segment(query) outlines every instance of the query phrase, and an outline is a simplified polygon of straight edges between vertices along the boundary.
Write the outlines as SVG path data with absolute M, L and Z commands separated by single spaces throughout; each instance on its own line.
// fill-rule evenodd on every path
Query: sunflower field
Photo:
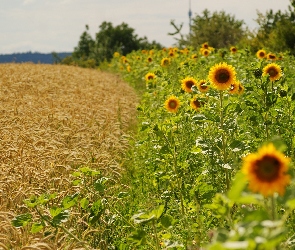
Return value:
M 152 249 L 295 249 L 295 195 L 294 186 L 295 106 L 294 57 L 286 53 L 275 53 L 262 49 L 251 55 L 250 50 L 233 47 L 216 50 L 206 43 L 197 48 L 164 48 L 163 50 L 135 51 L 125 56 L 115 53 L 110 65 L 110 69 L 121 74 L 125 80 L 142 93 L 141 101 L 138 107 L 138 131 L 133 141 L 133 145 L 125 162 L 126 174 L 130 189 L 124 203 L 132 209 L 132 215 L 129 219 L 131 232 L 119 249 Z
M 213 250 L 242 249 L 252 250 L 261 249 L 295 249 L 295 190 L 294 186 L 295 132 L 295 81 L 294 57 L 287 53 L 272 52 L 262 48 L 254 55 L 247 49 L 233 47 L 216 50 L 206 42 L 198 48 L 170 48 L 134 51 L 124 56 L 115 51 L 110 63 L 103 66 L 106 71 L 107 84 L 98 87 L 92 80 L 96 78 L 96 69 L 79 73 L 76 66 L 67 68 L 76 77 L 85 76 L 85 91 L 74 85 L 72 89 L 80 95 L 69 100 L 89 99 L 89 106 L 82 116 L 83 131 L 72 119 L 83 105 L 72 106 L 66 102 L 56 106 L 71 108 L 71 116 L 52 125 L 54 130 L 48 140 L 52 140 L 63 131 L 64 136 L 65 152 L 70 152 L 69 144 L 74 143 L 80 151 L 78 163 L 69 163 L 70 167 L 58 172 L 46 168 L 62 185 L 35 190 L 32 197 L 27 190 L 18 196 L 17 213 L 5 212 L 5 222 L 0 225 L 0 249 L 103 249 L 129 250 L 138 249 L 192 249 Z M 113 111 L 118 121 L 99 118 L 95 111 L 101 110 L 101 98 Z M 46 177 L 38 181 L 37 175 L 25 183 L 46 183 Z M 70 137 L 69 127 L 64 132 L 64 126 L 70 127 L 76 137 Z M 63 83 L 61 93 L 68 93 L 69 89 Z M 118 132 L 106 141 L 112 130 Z M 132 104 L 121 100 L 129 96 Z M 1 240 L 6 238 L 10 243 L 5 245 Z M 118 77 L 130 85 L 122 85 Z M 130 118 L 134 122 L 128 127 L 127 122 Z M 109 149 L 111 154 L 106 153 L 101 149 Z M 135 101 L 137 110 L 131 109 Z M 81 135 L 87 132 L 87 140 Z M 8 240 L 5 232 L 11 232 Z M 57 159 L 55 165 L 60 166 Z M 12 204 L 4 204 L 8 208 Z

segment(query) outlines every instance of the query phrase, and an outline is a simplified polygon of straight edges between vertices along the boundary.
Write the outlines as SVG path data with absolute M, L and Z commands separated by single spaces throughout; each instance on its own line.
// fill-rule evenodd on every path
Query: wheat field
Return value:
M 0 118 L 1 122 L 0 131 L 0 249 L 57 249 L 54 245 L 47 244 L 45 239 L 41 239 L 39 235 L 32 236 L 21 229 L 13 228 L 10 221 L 16 214 L 26 212 L 22 201 L 32 195 L 37 195 L 48 192 L 57 192 L 62 196 L 67 194 L 71 186 L 71 173 L 77 168 L 85 164 L 119 178 L 121 170 L 120 158 L 128 146 L 128 129 L 135 121 L 136 106 L 138 99 L 133 89 L 114 74 L 91 69 L 84 69 L 71 66 L 24 63 L 26 64 L 0 64 Z

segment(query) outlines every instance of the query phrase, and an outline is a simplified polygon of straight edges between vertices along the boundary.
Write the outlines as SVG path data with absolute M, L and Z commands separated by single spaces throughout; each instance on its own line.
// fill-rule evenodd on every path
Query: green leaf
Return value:
M 27 214 L 23 214 L 19 215 L 12 219 L 12 221 L 11 221 L 13 226 L 16 227 L 22 227 L 27 225 L 32 219 L 32 215 L 29 213 L 25 213 Z
M 96 191 L 100 192 L 104 192 L 105 188 L 105 185 L 104 185 L 109 179 L 110 178 L 103 177 L 102 178 L 97 180 L 94 184 L 94 187 Z
M 57 207 L 53 207 L 51 208 L 50 209 L 50 214 L 53 218 L 54 217 L 60 214 L 63 210 L 62 208 Z
M 122 198 L 127 197 L 129 195 L 128 192 L 120 192 L 117 197 L 121 199 Z
M 128 240 L 133 242 L 137 244 L 138 245 L 142 245 L 146 243 L 146 235 L 147 235 L 145 231 L 138 229 L 140 230 L 133 231 L 129 237 L 128 236 Z
M 240 172 L 238 173 L 237 173 L 232 184 L 231 188 L 228 193 L 228 198 L 234 201 L 238 201 L 241 196 L 242 191 L 244 190 L 246 185 L 247 185 L 247 180 L 244 174 Z
M 89 200 L 86 198 L 84 198 L 80 200 L 80 204 L 81 208 L 86 209 L 87 209 L 87 208 L 89 204 Z
M 37 233 L 41 231 L 44 227 L 42 223 L 34 223 L 31 228 L 31 233 Z
M 53 217 L 52 221 L 53 225 L 58 225 L 62 223 L 67 221 L 69 217 L 69 215 L 70 215 L 68 210 L 65 210 L 61 212 L 57 215 Z
M 64 209 L 67 209 L 71 207 L 76 205 L 77 203 L 78 198 L 79 194 L 77 193 L 71 196 L 67 196 L 63 199 L 62 204 Z
M 96 191 L 103 193 L 105 189 L 105 186 L 101 183 L 99 182 L 101 181 L 98 181 L 94 183 L 94 187 Z
M 293 200 L 288 200 L 286 204 L 291 210 L 295 209 L 295 199 L 291 199 Z
M 73 181 L 72 180 L 72 184 L 75 186 L 79 185 L 82 181 L 83 180 L 78 179 Z
M 175 222 L 174 218 L 172 216 L 168 215 L 163 215 L 160 220 L 161 224 L 166 228 L 168 228 L 174 224 Z
M 159 219 L 164 211 L 165 206 L 164 205 L 160 205 L 158 208 L 152 211 L 152 214 L 155 215 L 156 218 Z
M 134 222 L 135 223 L 137 224 L 146 223 L 154 219 L 155 219 L 155 215 L 148 213 L 141 212 L 141 213 L 136 214 L 132 216 L 132 218 Z

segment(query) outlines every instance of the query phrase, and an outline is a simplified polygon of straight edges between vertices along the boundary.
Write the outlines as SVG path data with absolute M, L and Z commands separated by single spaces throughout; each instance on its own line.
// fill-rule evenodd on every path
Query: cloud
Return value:
M 35 0 L 24 0 L 23 3 L 23 5 L 27 5 L 31 4 L 35 2 Z

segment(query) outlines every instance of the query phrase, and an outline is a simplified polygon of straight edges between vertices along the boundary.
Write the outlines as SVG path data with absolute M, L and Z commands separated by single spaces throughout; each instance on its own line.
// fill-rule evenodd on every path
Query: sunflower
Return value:
M 192 87 L 197 85 L 197 81 L 194 78 L 190 77 L 186 77 L 185 79 L 181 80 L 182 85 L 181 86 L 183 90 L 190 93 L 191 91 L 192 93 L 192 89 L 191 89 Z
M 129 62 L 128 61 L 125 56 L 122 56 L 121 59 L 123 61 L 121 62 L 125 64 Z
M 170 53 L 168 53 L 170 57 L 174 57 L 175 55 L 174 51 L 172 50 L 170 51 L 168 52 Z
M 288 166 L 290 159 L 284 156 L 281 152 L 277 151 L 273 144 L 269 144 L 259 149 L 257 153 L 253 153 L 246 156 L 243 160 L 242 172 L 245 174 L 249 182 L 249 189 L 254 192 L 260 192 L 263 196 L 268 196 L 272 195 L 277 192 L 281 195 L 283 195 L 285 191 L 285 186 L 290 183 L 290 176 L 286 173 L 288 170 Z
M 199 111 L 200 108 L 204 106 L 205 102 L 198 97 L 200 96 L 196 96 L 190 100 L 190 104 L 191 108 L 192 108 L 197 111 Z
M 149 63 L 153 61 L 152 57 L 148 57 L 147 60 Z
M 168 58 L 163 58 L 161 61 L 161 66 L 164 67 L 168 66 L 170 63 L 170 59 Z
M 193 59 L 197 59 L 198 55 L 197 57 L 197 54 L 194 54 L 190 57 Z
M 234 54 L 237 52 L 237 48 L 235 46 L 231 46 L 230 49 L 231 53 Z
M 244 93 L 245 89 L 245 88 L 240 82 L 239 84 L 238 91 L 238 95 L 240 95 Z
M 197 87 L 200 92 L 204 93 L 208 91 L 210 87 L 208 86 L 206 80 L 203 79 L 201 80 L 197 83 Z
M 120 53 L 118 52 L 114 52 L 113 56 L 115 57 L 119 57 L 120 55 Z
M 209 49 L 209 47 L 208 42 L 206 42 L 201 45 L 203 49 Z
M 126 69 L 127 69 L 128 72 L 132 72 L 130 71 L 132 70 L 130 65 L 128 65 Z
M 173 50 L 173 52 L 178 52 L 178 48 L 176 47 L 174 47 Z
M 263 68 L 263 73 L 262 75 L 264 76 L 269 75 L 270 80 L 273 81 L 280 79 L 280 78 L 282 75 L 282 71 L 279 65 L 278 65 L 274 63 L 271 63 L 267 65 Z
M 228 89 L 235 80 L 236 73 L 234 67 L 231 66 L 224 62 L 222 63 L 217 64 L 210 68 L 209 75 L 209 80 L 214 88 L 218 89 L 219 90 L 224 90 Z
M 268 60 L 276 60 L 277 59 L 275 54 L 271 53 L 268 53 L 266 56 Z
M 266 51 L 262 49 L 260 50 L 258 50 L 256 54 L 257 58 L 261 59 L 266 58 Z
M 156 75 L 154 73 L 150 73 L 150 72 L 145 75 L 145 80 L 147 81 L 155 79 Z
M 229 89 L 229 93 L 232 94 L 238 94 L 239 92 L 239 88 L 240 84 L 239 81 L 234 81 L 236 82 L 232 83 Z
M 202 55 L 206 57 L 209 56 L 210 52 L 210 50 L 206 49 L 202 49 L 201 54 L 202 52 Z
M 174 96 L 170 96 L 165 102 L 165 107 L 169 112 L 176 113 L 180 105 L 180 102 L 178 98 Z

